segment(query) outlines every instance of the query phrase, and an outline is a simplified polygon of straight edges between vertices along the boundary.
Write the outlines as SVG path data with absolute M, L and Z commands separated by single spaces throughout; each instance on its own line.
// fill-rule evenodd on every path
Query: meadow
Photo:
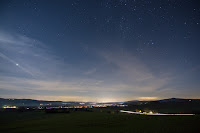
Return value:
M 199 124 L 200 122 L 200 115 L 190 116 L 153 116 L 139 115 L 120 113 L 115 113 L 113 114 L 105 112 L 86 112 L 76 111 L 78 112 L 66 113 L 54 113 L 54 114 L 42 112 L 0 112 L 0 132 L 3 133 L 63 133 L 69 133 L 67 132 L 74 133 L 200 133 L 200 128 Z

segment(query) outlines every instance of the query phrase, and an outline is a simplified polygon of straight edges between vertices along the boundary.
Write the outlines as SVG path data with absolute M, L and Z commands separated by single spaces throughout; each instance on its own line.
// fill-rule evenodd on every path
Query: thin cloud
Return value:
M 65 69 L 62 69 L 60 67 L 64 68 L 67 64 L 62 61 L 61 60 L 61 59 L 51 52 L 51 50 L 43 43 L 35 39 L 30 38 L 19 34 L 9 34 L 2 32 L 0 32 L 0 58 L 13 64 L 13 69 L 17 69 L 15 68 L 21 69 L 21 71 L 29 75 L 33 78 L 45 78 L 53 76 L 53 74 L 58 73 L 63 73 L 61 72 Z M 0 69 L 4 69 L 6 70 L 7 65 L 2 65 L 1 67 L 0 65 Z M 9 70 L 6 72 L 8 73 L 11 71 Z
M 150 92 L 154 91 L 158 88 L 160 88 L 165 85 L 168 84 L 171 79 L 172 78 L 163 74 L 159 76 L 154 76 L 152 72 L 150 70 L 150 66 L 146 66 L 140 59 L 135 56 L 134 56 L 127 51 L 123 52 L 123 53 L 119 51 L 115 51 L 111 53 L 107 53 L 105 52 L 101 54 L 104 59 L 110 64 L 107 65 L 115 65 L 117 69 L 115 69 L 114 73 L 116 74 L 115 78 L 117 78 L 119 83 L 120 82 L 128 85 L 130 89 L 141 92 Z
M 149 67 L 144 64 L 142 60 L 133 55 L 127 51 L 114 50 L 111 52 L 103 52 L 99 55 L 102 59 L 100 60 L 101 68 L 97 65 L 95 68 L 87 70 L 79 70 L 77 66 L 70 65 L 63 61 L 62 62 L 62 58 L 55 55 L 47 48 L 45 44 L 37 40 L 19 35 L 15 35 L 7 34 L 1 32 L 0 34 L 2 35 L 0 39 L 1 44 L 0 47 L 3 51 L 9 51 L 7 55 L 0 51 L 0 58 L 1 58 L 13 64 L 13 67 L 7 69 L 6 73 L 11 73 L 10 69 L 20 69 L 24 73 L 32 77 L 27 78 L 23 75 L 16 74 L 12 71 L 13 76 L 5 75 L 0 76 L 1 82 L 0 87 L 3 89 L 19 91 L 25 92 L 32 95 L 36 94 L 40 91 L 45 92 L 44 96 L 47 96 L 49 91 L 56 91 L 58 96 L 62 96 L 64 91 L 68 96 L 70 101 L 69 95 L 77 96 L 80 94 L 90 100 L 95 101 L 92 97 L 96 97 L 96 102 L 104 99 L 108 99 L 112 97 L 112 101 L 127 100 L 131 100 L 140 96 L 144 96 L 148 93 L 152 93 L 152 97 L 156 90 L 163 87 L 172 79 L 168 76 L 162 76 L 157 77 L 152 74 Z M 0 68 L 6 70 L 7 66 L 3 64 Z M 67 100 L 67 97 L 64 98 Z
M 0 57 L 10 62 L 15 66 L 19 68 L 24 72 L 28 74 L 29 74 L 34 77 L 34 74 L 30 71 L 24 67 L 23 67 L 17 63 L 17 62 L 8 57 L 2 53 L 0 51 Z
M 94 74 L 97 70 L 98 69 L 95 68 L 91 69 L 83 73 L 86 75 Z

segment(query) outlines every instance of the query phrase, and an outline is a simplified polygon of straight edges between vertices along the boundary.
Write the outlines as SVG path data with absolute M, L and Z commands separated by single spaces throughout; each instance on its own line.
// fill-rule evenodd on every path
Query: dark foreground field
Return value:
M 124 114 L 120 113 L 112 114 L 97 112 L 76 112 L 65 114 L 66 113 L 54 114 L 46 114 L 43 112 L 0 112 L 0 132 L 3 133 L 63 133 L 72 133 L 76 132 L 83 133 L 200 133 L 200 115 L 192 116 L 148 116 L 128 114 Z

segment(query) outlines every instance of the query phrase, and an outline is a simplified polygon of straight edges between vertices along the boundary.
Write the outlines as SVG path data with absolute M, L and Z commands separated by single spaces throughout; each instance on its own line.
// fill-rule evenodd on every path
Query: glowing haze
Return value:
M 200 40 L 199 36 L 200 32 L 200 9 L 196 1 L 191 1 L 189 4 L 186 0 L 178 1 L 170 0 L 166 1 L 118 0 L 108 1 L 110 0 L 96 1 L 89 0 L 83 1 L 45 1 L 6 1 L 0 2 L 0 84 L 0 97 L 5 98 L 27 98 L 43 100 L 81 101 L 102 102 L 115 102 L 133 100 L 155 100 L 165 98 L 177 97 L 182 98 L 199 98 L 200 90 L 200 84 L 199 80 L 200 70 L 200 48 L 199 44 Z

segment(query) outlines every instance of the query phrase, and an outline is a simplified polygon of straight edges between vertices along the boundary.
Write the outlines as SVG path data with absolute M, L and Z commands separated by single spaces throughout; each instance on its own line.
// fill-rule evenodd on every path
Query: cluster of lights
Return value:
M 151 112 L 153 111 L 148 112 L 150 113 L 144 112 L 143 113 L 139 111 L 140 112 L 136 112 L 130 111 L 120 110 L 120 112 L 124 113 L 135 114 L 148 115 L 163 115 L 170 116 L 174 115 L 172 116 L 176 115 L 181 116 L 182 115 L 186 116 L 189 115 L 187 116 L 192 115 L 196 115 L 194 114 L 166 114 L 156 113 Z
M 121 104 L 122 105 L 116 105 L 119 107 L 125 107 L 129 105 L 125 105 Z
M 15 106 L 5 106 L 7 105 L 3 106 L 4 109 L 11 108 L 18 108 Z
M 128 111 L 120 110 L 120 112 L 128 113 L 135 114 L 144 114 L 148 115 L 157 114 L 159 113 L 154 113 L 151 111 L 147 113 L 148 112 L 142 112 L 140 109 L 138 112 Z
M 67 107 L 63 106 L 55 107 L 48 107 L 48 109 L 53 108 L 90 108 L 103 107 L 116 106 L 121 107 L 125 107 L 128 105 L 121 105 L 107 104 L 100 104 L 88 105 L 82 106 L 86 103 L 82 104 L 84 103 L 80 103 L 83 105 L 79 106 L 75 106 Z
M 77 106 L 68 106 L 70 107 L 62 106 L 52 107 L 48 107 L 48 109 L 53 108 L 94 108 L 105 107 L 114 106 L 121 107 L 125 107 L 129 105 L 125 105 L 121 104 L 120 105 L 112 104 L 98 104 L 94 103 L 89 105 L 85 105 L 85 103 L 78 103 L 81 105 Z

